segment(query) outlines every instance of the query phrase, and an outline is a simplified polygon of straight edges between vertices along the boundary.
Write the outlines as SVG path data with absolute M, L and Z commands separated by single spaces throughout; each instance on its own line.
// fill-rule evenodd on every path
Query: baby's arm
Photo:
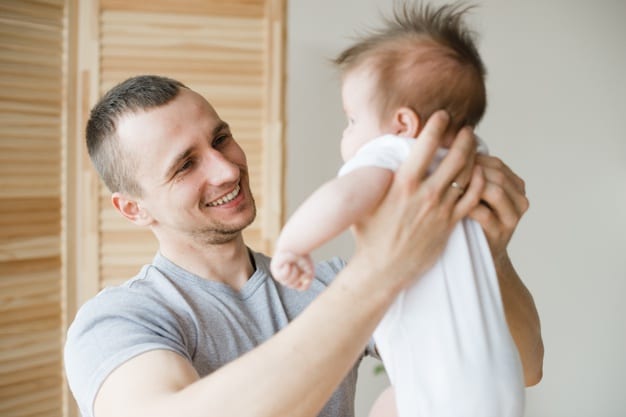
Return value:
M 312 251 L 341 233 L 351 225 L 375 209 L 386 193 L 393 177 L 393 172 L 387 169 L 378 167 L 361 167 L 341 177 L 329 181 L 316 190 L 292 215 L 282 230 L 277 242 L 276 250 L 271 265 L 272 274 L 276 280 L 289 287 L 304 290 L 308 287 L 313 276 L 313 263 L 309 255 Z

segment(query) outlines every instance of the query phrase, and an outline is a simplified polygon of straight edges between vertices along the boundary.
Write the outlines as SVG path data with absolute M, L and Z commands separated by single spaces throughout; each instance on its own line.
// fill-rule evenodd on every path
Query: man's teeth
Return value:
M 240 185 L 238 184 L 235 189 L 226 195 L 217 200 L 214 201 L 208 204 L 209 207 L 213 207 L 228 203 L 228 202 L 232 201 L 235 197 L 237 197 L 240 191 Z

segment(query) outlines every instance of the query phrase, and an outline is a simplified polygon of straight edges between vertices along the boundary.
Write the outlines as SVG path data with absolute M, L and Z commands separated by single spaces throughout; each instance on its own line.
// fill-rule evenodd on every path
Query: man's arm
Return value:
M 497 272 L 506 318 L 510 331 L 518 349 L 522 363 L 526 386 L 536 385 L 542 378 L 543 357 L 544 351 L 539 316 L 532 296 L 516 272 L 508 255 L 506 248 L 519 221 L 528 208 L 529 203 L 525 195 L 525 182 L 499 159 L 491 156 L 478 155 L 476 161 L 484 173 L 486 184 L 481 195 L 481 203 L 471 211 L 470 216 L 481 224 L 488 240 Z
M 121 365 L 106 378 L 95 400 L 95 417 L 221 416 L 311 416 L 317 414 L 361 354 L 375 327 L 399 291 L 432 265 L 440 254 L 455 223 L 467 214 L 477 203 L 482 191 L 481 180 L 476 176 L 465 194 L 459 200 L 458 192 L 450 187 L 450 182 L 471 176 L 474 151 L 473 139 L 467 131 L 460 134 L 448 155 L 432 175 L 426 178 L 426 172 L 450 118 L 442 113 L 436 113 L 427 123 L 406 163 L 397 172 L 386 196 L 367 222 L 367 227 L 356 227 L 360 237 L 358 247 L 350 262 L 323 293 L 284 329 L 263 344 L 204 378 L 199 378 L 189 363 L 174 353 L 155 351 L 142 354 Z
M 532 296 L 516 272 L 509 258 L 505 257 L 495 264 L 506 318 L 511 334 L 517 346 L 523 366 L 525 385 L 530 386 L 538 384 L 542 378 L 544 348 L 541 333 L 539 316 Z
M 160 416 L 289 416 L 309 416 L 316 415 L 361 354 L 368 341 L 375 326 L 392 300 L 393 293 L 372 276 L 368 264 L 355 262 L 347 265 L 330 287 L 285 329 L 257 348 L 206 377 L 200 379 L 188 361 L 174 353 L 166 351 L 152 351 L 133 358 L 115 370 L 105 381 L 96 399 L 95 417 Z

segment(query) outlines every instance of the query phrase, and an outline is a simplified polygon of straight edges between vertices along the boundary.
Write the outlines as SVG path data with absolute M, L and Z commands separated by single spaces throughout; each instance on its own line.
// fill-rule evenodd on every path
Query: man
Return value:
M 348 266 L 337 260 L 318 265 L 314 284 L 307 293 L 279 287 L 269 276 L 269 258 L 246 248 L 241 232 L 256 216 L 245 156 L 227 125 L 203 97 L 174 80 L 150 75 L 131 78 L 112 89 L 93 109 L 87 128 L 87 141 L 91 159 L 112 193 L 112 203 L 122 215 L 137 225 L 151 228 L 160 245 L 153 262 L 124 286 L 104 291 L 82 307 L 68 333 L 65 358 L 69 383 L 84 416 L 108 417 L 143 416 L 352 416 L 356 366 L 376 325 L 398 292 L 429 267 L 443 248 L 453 224 L 470 213 L 484 226 L 497 265 L 508 322 L 521 355 L 528 384 L 540 379 L 542 354 L 538 318 L 531 298 L 507 258 L 506 245 L 527 204 L 521 180 L 495 158 L 475 157 L 475 142 L 469 130 L 462 130 L 442 165 L 428 179 L 423 178 L 449 119 L 441 112 L 431 118 L 407 163 L 399 170 L 388 195 L 366 226 L 357 226 L 357 249 Z M 464 185 L 465 193 L 461 195 L 451 182 Z

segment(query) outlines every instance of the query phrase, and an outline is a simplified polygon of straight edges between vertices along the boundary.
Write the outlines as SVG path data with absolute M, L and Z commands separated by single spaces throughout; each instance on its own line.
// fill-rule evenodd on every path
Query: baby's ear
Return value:
M 130 198 L 124 194 L 119 192 L 112 193 L 111 199 L 112 203 L 120 214 L 132 222 L 140 226 L 144 226 L 148 225 L 153 221 L 150 215 L 145 209 L 140 206 L 139 202 L 132 198 Z
M 408 107 L 401 107 L 395 111 L 393 117 L 392 126 L 394 134 L 405 137 L 415 138 L 417 137 L 421 127 L 420 119 L 417 113 L 412 109 Z

